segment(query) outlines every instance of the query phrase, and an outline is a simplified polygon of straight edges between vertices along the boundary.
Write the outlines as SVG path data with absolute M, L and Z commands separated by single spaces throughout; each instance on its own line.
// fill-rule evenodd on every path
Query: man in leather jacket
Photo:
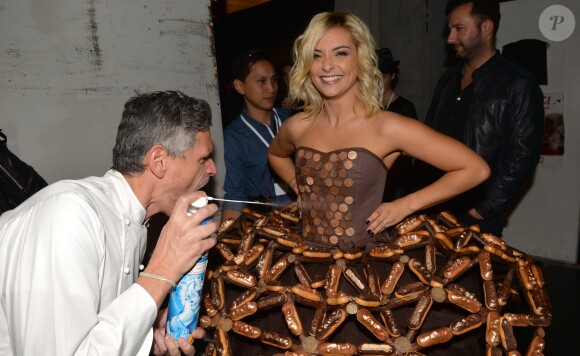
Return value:
M 435 209 L 448 209 L 455 213 L 463 224 L 478 224 L 482 232 L 488 232 L 502 237 L 506 212 L 523 184 L 533 171 L 539 161 L 543 131 L 544 110 L 543 105 L 543 94 L 533 75 L 526 70 L 504 59 L 495 48 L 495 37 L 499 23 L 500 15 L 498 1 L 480 0 L 450 0 L 447 7 L 449 33 L 447 42 L 454 50 L 459 63 L 445 72 L 438 82 L 425 122 L 429 126 L 461 141 L 482 156 L 491 168 L 491 177 L 482 185 Z M 418 163 L 416 173 L 424 185 L 439 175 L 434 168 Z

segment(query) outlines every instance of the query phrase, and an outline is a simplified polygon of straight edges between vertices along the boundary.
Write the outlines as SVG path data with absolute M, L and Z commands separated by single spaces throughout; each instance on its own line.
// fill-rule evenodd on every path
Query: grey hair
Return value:
M 208 130 L 211 124 L 211 109 L 206 101 L 188 96 L 179 91 L 159 91 L 148 93 L 138 93 L 125 103 L 121 121 L 118 127 L 116 142 L 113 152 L 113 168 L 123 174 L 130 174 L 141 173 L 145 169 L 143 162 L 145 155 L 152 146 L 159 144 L 163 145 L 171 156 L 178 157 L 183 157 L 186 151 L 192 147 L 196 140 L 196 133 Z

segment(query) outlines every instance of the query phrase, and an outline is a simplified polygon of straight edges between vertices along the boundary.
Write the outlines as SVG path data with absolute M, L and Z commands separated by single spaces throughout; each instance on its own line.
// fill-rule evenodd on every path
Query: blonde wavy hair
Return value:
M 355 85 L 355 97 L 365 105 L 366 117 L 370 117 L 381 110 L 381 98 L 383 90 L 383 78 L 377 64 L 378 60 L 375 49 L 375 42 L 366 24 L 353 14 L 347 13 L 340 13 L 324 12 L 316 15 L 312 18 L 304 33 L 295 40 L 293 47 L 293 53 L 294 65 L 290 73 L 290 82 L 289 97 L 295 103 L 300 103 L 299 107 L 303 109 L 308 117 L 315 116 L 323 109 L 323 99 L 310 78 L 310 69 L 313 61 L 315 48 L 320 39 L 333 27 L 342 27 L 349 31 L 357 49 L 358 63 L 358 73 Z

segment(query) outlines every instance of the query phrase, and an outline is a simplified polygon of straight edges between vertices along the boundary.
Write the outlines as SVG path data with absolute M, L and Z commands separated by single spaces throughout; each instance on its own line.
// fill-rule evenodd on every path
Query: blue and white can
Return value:
M 190 336 L 191 332 L 197 328 L 199 313 L 201 305 L 203 284 L 207 265 L 207 252 L 197 261 L 191 271 L 182 277 L 177 286 L 170 294 L 169 299 L 166 332 L 174 339 L 184 338 L 192 344 L 193 340 Z M 188 215 L 192 215 L 200 208 L 208 204 L 207 198 L 202 198 L 192 204 L 188 210 Z M 211 217 L 202 222 L 202 226 L 213 219 Z
M 167 328 L 167 333 L 176 340 L 183 337 L 191 343 L 194 339 L 190 339 L 191 332 L 197 328 L 199 313 L 201 304 L 203 284 L 207 265 L 207 254 L 204 254 L 199 260 L 191 271 L 180 280 L 177 286 L 171 293 L 169 298 Z

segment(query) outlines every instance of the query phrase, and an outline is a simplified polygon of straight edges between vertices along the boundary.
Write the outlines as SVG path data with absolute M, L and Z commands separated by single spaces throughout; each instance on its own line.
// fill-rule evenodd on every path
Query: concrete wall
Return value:
M 49 183 L 66 178 L 80 178 L 92 175 L 102 175 L 110 166 L 117 125 L 120 120 L 124 102 L 134 95 L 134 91 L 181 90 L 187 94 L 207 100 L 211 106 L 214 117 L 212 131 L 218 164 L 223 174 L 222 129 L 212 44 L 209 0 L 184 1 L 180 0 L 155 1 L 105 0 L 74 1 L 70 0 L 0 0 L 0 127 L 8 137 L 9 148 L 38 171 Z M 222 186 L 222 174 L 214 185 L 219 192 Z

